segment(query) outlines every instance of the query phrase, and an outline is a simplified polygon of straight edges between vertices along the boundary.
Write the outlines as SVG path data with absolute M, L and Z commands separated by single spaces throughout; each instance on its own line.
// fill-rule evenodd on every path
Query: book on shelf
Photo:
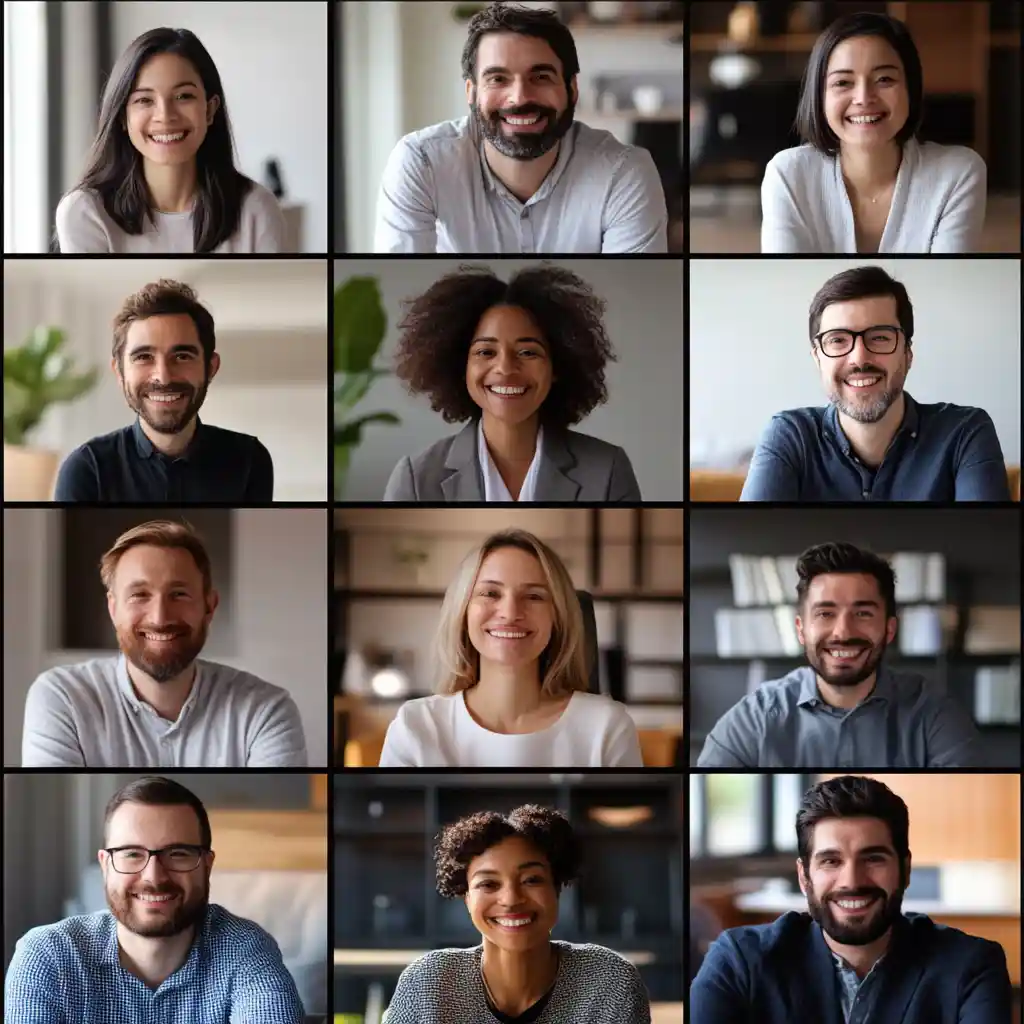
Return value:
M 1020 701 L 1021 694 L 1020 665 L 1017 663 L 1009 666 L 984 666 L 977 669 L 975 675 L 974 698 L 974 719 L 980 724 L 1014 724 L 1019 726 L 1021 710 Z
M 720 657 L 779 657 L 799 654 L 802 649 L 796 634 L 795 623 L 796 607 L 789 604 L 775 607 L 753 608 L 719 608 L 715 613 L 716 654 Z

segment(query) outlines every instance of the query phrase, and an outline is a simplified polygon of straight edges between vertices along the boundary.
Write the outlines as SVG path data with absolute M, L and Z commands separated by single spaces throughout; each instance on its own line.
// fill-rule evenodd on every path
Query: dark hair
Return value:
M 873 576 L 876 580 L 885 606 L 887 618 L 896 616 L 895 587 L 895 574 L 890 564 L 883 558 L 844 542 L 829 542 L 808 548 L 798 557 L 796 565 L 798 577 L 797 589 L 798 603 L 803 606 L 810 583 L 817 576 L 830 573 L 861 573 Z
M 396 372 L 411 392 L 427 394 L 434 410 L 441 413 L 446 422 L 464 422 L 480 415 L 480 409 L 470 396 L 465 383 L 467 354 L 478 323 L 488 309 L 501 305 L 522 307 L 532 316 L 543 333 L 552 360 L 553 382 L 539 413 L 543 421 L 560 427 L 575 424 L 607 398 L 604 374 L 605 364 L 616 359 L 602 321 L 605 305 L 585 281 L 567 269 L 544 263 L 518 271 L 506 285 L 489 268 L 465 265 L 435 282 L 424 294 L 406 302 L 408 309 L 398 328 L 402 332 L 396 357 Z
M 193 252 L 211 252 L 238 231 L 243 200 L 255 183 L 235 168 L 231 128 L 220 76 L 209 53 L 193 33 L 186 29 L 156 28 L 141 34 L 121 55 L 107 79 L 99 115 L 97 132 L 86 161 L 86 171 L 72 191 L 93 191 L 99 196 L 108 215 L 127 233 L 137 235 L 143 233 L 145 218 L 154 219 L 143 171 L 143 159 L 129 139 L 126 124 L 126 105 L 142 67 L 152 56 L 164 53 L 178 54 L 190 62 L 198 73 L 208 100 L 217 95 L 219 103 L 196 157 L 196 191 L 193 218 Z
M 582 848 L 567 819 L 561 812 L 544 806 L 525 804 L 504 815 L 490 811 L 477 812 L 447 825 L 436 838 L 435 857 L 437 891 L 445 898 L 461 897 L 468 891 L 467 869 L 473 859 L 509 837 L 523 838 L 536 847 L 548 860 L 556 892 L 577 880 L 582 858 Z
M 871 817 L 880 819 L 888 825 L 894 850 L 900 863 L 902 877 L 905 859 L 910 855 L 909 842 L 909 814 L 905 802 L 884 784 L 873 778 L 847 775 L 820 782 L 808 789 L 802 798 L 796 819 L 798 851 L 806 872 L 808 868 L 813 844 L 813 828 L 819 822 L 827 818 Z
M 882 13 L 856 12 L 839 18 L 833 22 L 817 37 L 802 78 L 801 93 L 794 127 L 804 141 L 823 153 L 834 155 L 839 151 L 839 141 L 827 122 L 824 109 L 824 87 L 829 59 L 835 47 L 846 39 L 857 36 L 877 36 L 886 40 L 898 54 L 904 68 L 909 106 L 907 121 L 894 139 L 901 144 L 914 137 L 920 128 L 923 114 L 923 76 L 920 56 L 907 27 L 902 21 Z
M 822 314 L 827 306 L 835 303 L 868 297 L 891 296 L 896 300 L 897 316 L 904 335 L 907 347 L 911 347 L 914 330 L 913 307 L 905 286 L 893 278 L 880 266 L 871 265 L 846 270 L 831 277 L 817 292 L 811 302 L 809 313 L 809 336 L 812 341 L 819 331 Z
M 476 14 L 469 22 L 467 40 L 464 47 L 461 61 L 463 78 L 476 82 L 476 58 L 480 40 L 485 33 L 510 32 L 544 39 L 561 62 L 565 84 L 568 92 L 572 77 L 578 74 L 580 67 L 573 36 L 568 28 L 553 11 L 512 6 L 496 1 Z
M 203 804 L 195 794 L 177 782 L 160 776 L 151 776 L 138 779 L 122 787 L 110 800 L 106 807 L 104 819 L 104 842 L 107 842 L 106 835 L 110 820 L 118 808 L 125 803 L 137 803 L 149 806 L 190 806 L 195 813 L 200 826 L 200 845 L 207 850 L 211 847 L 212 837 L 208 815 Z
M 123 355 L 128 330 L 132 323 L 159 315 L 186 314 L 194 321 L 203 351 L 207 375 L 215 349 L 215 327 L 212 315 L 197 299 L 197 292 L 186 284 L 162 277 L 157 282 L 148 284 L 126 299 L 113 321 L 113 337 L 112 356 L 123 373 Z

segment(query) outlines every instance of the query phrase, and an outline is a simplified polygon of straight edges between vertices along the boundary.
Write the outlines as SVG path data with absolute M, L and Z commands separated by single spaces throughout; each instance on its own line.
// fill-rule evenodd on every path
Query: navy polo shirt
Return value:
M 256 437 L 205 424 L 198 420 L 192 440 L 184 453 L 171 458 L 157 450 L 142 429 L 137 418 L 132 425 L 88 441 L 69 455 L 60 468 L 54 499 L 59 502 L 176 503 L 211 503 L 264 504 L 273 501 L 273 465 L 269 451 Z
M 879 467 L 870 467 L 858 459 L 840 425 L 838 411 L 834 405 L 788 410 L 774 416 L 755 450 L 741 496 L 744 501 L 796 501 L 817 502 L 840 501 L 1011 501 L 1005 463 L 993 422 L 985 410 L 946 403 L 918 404 L 904 391 L 905 415 Z

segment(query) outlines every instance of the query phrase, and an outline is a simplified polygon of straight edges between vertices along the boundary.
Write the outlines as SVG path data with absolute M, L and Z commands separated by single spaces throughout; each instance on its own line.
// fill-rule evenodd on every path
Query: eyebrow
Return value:
M 558 75 L 558 69 L 554 66 L 550 64 L 535 64 L 529 68 L 529 72 L 549 71 Z M 485 77 L 488 75 L 498 73 L 510 73 L 508 68 L 501 66 L 489 66 L 481 73 L 481 77 Z
M 539 338 L 528 336 L 524 336 L 514 339 L 516 343 L 532 342 L 541 345 L 543 344 Z M 492 336 L 481 336 L 473 340 L 472 345 L 481 342 L 498 343 L 499 339 Z
M 880 70 L 894 70 L 899 71 L 900 69 L 897 65 L 889 64 L 881 64 L 871 69 L 873 73 Z M 828 73 L 829 76 L 836 74 L 854 74 L 853 69 L 837 69 Z
M 486 584 L 498 586 L 503 586 L 507 585 L 503 581 L 484 579 L 477 581 L 479 585 Z M 545 583 L 527 583 L 522 585 L 525 588 L 549 589 Z
M 536 867 L 544 868 L 547 866 L 542 862 L 534 860 L 535 861 L 526 862 L 518 866 L 517 870 L 521 871 L 527 868 Z M 494 869 L 479 869 L 473 873 L 471 877 L 482 874 L 493 875 L 497 875 L 501 873 Z
M 185 351 L 193 353 L 197 353 L 201 350 L 199 344 L 193 342 L 183 343 L 174 344 L 169 350 L 169 354 L 173 354 L 177 352 Z M 148 353 L 156 351 L 156 346 L 144 343 L 129 349 L 127 354 L 131 356 L 135 354 Z
M 172 86 L 172 89 L 176 89 L 185 86 L 190 86 L 194 88 L 199 88 L 193 81 L 183 81 Z M 132 93 L 145 92 L 155 92 L 156 90 L 150 87 L 140 87 L 132 90 Z
M 152 585 L 147 581 L 142 579 L 133 581 L 125 587 L 127 589 L 144 588 L 148 588 Z M 189 588 L 191 584 L 182 580 L 173 580 L 168 583 L 168 587 L 182 587 Z
M 880 845 L 877 845 L 864 848 L 857 852 L 857 856 L 873 855 L 879 853 L 889 855 L 894 855 L 894 851 L 888 847 Z M 834 848 L 830 848 L 816 852 L 814 856 L 815 860 L 828 856 L 843 855 L 841 850 Z
M 852 603 L 853 607 L 879 607 L 881 603 L 876 600 L 857 600 Z M 824 608 L 834 608 L 838 607 L 838 603 L 834 601 L 826 600 L 812 603 L 811 609 Z

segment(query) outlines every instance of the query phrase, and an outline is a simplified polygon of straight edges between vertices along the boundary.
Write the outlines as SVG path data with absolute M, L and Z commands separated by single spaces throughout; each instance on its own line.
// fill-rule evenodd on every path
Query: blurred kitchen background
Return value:
M 66 396 L 59 386 L 40 390 L 32 373 L 25 382 L 18 377 L 19 405 L 9 402 L 8 389 L 14 386 L 5 367 L 4 451 L 4 500 L 50 501 L 59 465 L 70 452 L 92 438 L 131 424 L 135 419 L 111 366 L 112 322 L 127 297 L 163 276 L 189 284 L 213 316 L 221 365 L 198 416 L 207 423 L 257 436 L 274 459 L 274 501 L 327 501 L 328 266 L 325 261 L 216 259 L 4 259 L 4 352 L 38 365 L 39 377 L 56 376 L 61 358 L 70 359 L 69 372 L 77 376 L 96 370 L 95 384 Z M 43 417 L 20 437 L 20 405 L 39 407 Z M 52 351 L 34 335 L 48 330 L 62 333 L 63 345 Z
M 683 387 L 683 261 L 601 257 L 590 259 L 560 259 L 551 262 L 580 276 L 608 304 L 603 322 L 619 360 L 606 365 L 608 400 L 573 428 L 623 448 L 630 458 L 644 502 L 680 502 L 683 497 L 683 406 L 679 396 Z M 344 310 L 345 323 L 357 323 L 361 340 L 374 330 L 380 339 L 372 364 L 383 371 L 365 396 L 353 403 L 343 398 L 346 379 L 344 353 L 336 357 L 335 426 L 373 412 L 386 411 L 398 417 L 399 424 L 368 423 L 359 442 L 349 448 L 344 469 L 335 461 L 335 493 L 340 500 L 380 502 L 393 467 L 405 456 L 414 456 L 437 440 L 456 434 L 464 425 L 445 423 L 423 395 L 412 397 L 392 372 L 403 314 L 402 300 L 418 297 L 443 276 L 468 263 L 487 267 L 506 282 L 519 270 L 540 265 L 541 260 L 413 259 L 386 257 L 368 261 L 355 259 L 334 261 L 334 280 L 339 292 L 350 278 L 371 275 L 385 319 L 366 315 L 370 305 L 360 296 L 351 296 L 352 308 Z M 335 329 L 341 342 L 342 311 L 336 299 Z
M 1001 944 L 1015 993 L 1015 1021 L 1021 1021 L 1020 818 L 1020 774 L 965 774 L 945 772 L 928 774 L 872 774 L 906 802 L 910 820 L 911 879 L 902 906 L 904 913 L 924 913 L 937 922 Z M 813 783 L 836 776 L 827 774 L 754 774 L 710 773 L 689 776 L 689 984 L 696 975 L 710 944 L 725 928 L 772 922 L 788 911 L 807 912 L 807 901 L 799 889 L 796 872 L 797 844 L 795 823 L 801 797 Z
M 993 420 L 1005 460 L 1012 499 L 1019 500 L 1021 449 L 1021 328 L 1019 259 L 862 258 L 830 259 L 691 260 L 689 283 L 690 500 L 738 501 L 751 457 L 760 437 L 778 411 L 828 404 L 808 335 L 808 310 L 815 294 L 833 275 L 854 267 L 876 265 L 905 285 L 914 308 L 913 362 L 904 387 L 918 403 L 946 402 L 983 408 Z
M 553 939 L 579 943 L 598 943 L 614 950 L 639 968 L 652 1002 L 652 1024 L 676 1024 L 683 1019 L 683 787 L 681 775 L 655 773 L 580 773 L 571 775 L 539 773 L 433 773 L 420 772 L 340 773 L 333 776 L 334 1010 L 343 1024 L 379 1024 L 403 968 L 432 948 L 477 946 L 481 941 L 462 900 L 445 900 L 436 893 L 432 843 L 444 825 L 482 809 L 504 813 L 529 802 L 563 811 L 585 845 L 580 882 L 562 891 Z
M 842 15 L 860 11 L 880 11 L 906 22 L 921 56 L 924 71 L 925 111 L 921 137 L 928 141 L 969 146 L 985 159 L 988 169 L 987 219 L 979 252 L 1020 252 L 1020 134 L 1021 112 L 1020 57 L 1020 3 L 960 2 L 790 2 L 786 0 L 707 2 L 691 4 L 689 93 L 690 253 L 760 252 L 760 185 L 767 163 L 776 152 L 800 144 L 793 127 L 803 72 L 818 33 Z
M 328 860 L 327 775 L 255 773 L 190 773 L 165 775 L 190 789 L 204 804 L 210 820 L 215 861 L 210 878 L 210 901 L 258 924 L 273 936 L 295 981 L 310 1024 L 326 1020 L 328 971 L 327 864 Z M 123 786 L 142 776 L 138 773 L 61 773 L 3 774 L 3 826 L 4 965 L 9 965 L 17 940 L 31 928 L 56 922 L 66 917 L 107 910 L 103 877 L 96 855 L 103 842 L 103 820 L 106 803 Z
M 380 3 L 373 0 L 348 0 L 334 7 L 338 24 L 336 157 L 334 167 L 334 252 L 366 253 L 373 252 L 373 225 L 379 184 L 388 155 L 401 137 L 412 131 L 468 114 L 460 63 L 470 18 L 487 3 L 413 0 Z M 611 132 L 619 141 L 648 148 L 662 177 L 670 219 L 669 251 L 682 252 L 684 204 L 683 185 L 683 0 L 591 0 L 587 2 L 527 2 L 523 6 L 557 10 L 573 33 L 581 68 L 576 118 L 594 128 Z
M 20 766 L 25 700 L 32 681 L 46 669 L 119 653 L 98 569 L 100 558 L 124 531 L 155 518 L 187 519 L 202 536 L 212 563 L 213 586 L 221 596 L 201 658 L 245 670 L 288 691 L 300 711 L 311 766 L 327 766 L 328 730 L 324 715 L 328 640 L 325 600 L 327 553 L 327 514 L 324 509 L 118 508 L 73 507 L 62 509 L 4 509 L 4 766 Z
M 808 547 L 829 541 L 847 541 L 887 558 L 895 571 L 899 630 L 883 661 L 891 669 L 923 675 L 934 690 L 952 697 L 975 720 L 987 762 L 976 767 L 1020 768 L 1021 637 L 1020 522 L 1016 508 L 874 509 L 867 512 L 845 509 L 696 508 L 690 512 L 689 617 L 689 665 L 690 765 L 695 765 L 708 733 L 728 709 L 765 681 L 778 679 L 807 661 L 792 624 L 796 613 L 796 557 Z
M 115 0 L 108 2 L 22 0 L 4 4 L 4 253 L 46 252 L 50 248 L 57 202 L 79 180 L 93 138 L 104 84 L 118 57 L 140 34 L 157 27 L 187 28 L 198 36 L 219 70 L 233 130 L 237 168 L 278 195 L 288 225 L 288 252 L 327 253 L 327 33 L 328 3 L 293 0 L 288 4 L 262 4 L 254 18 L 252 4 L 241 1 L 208 3 L 192 0 Z
M 598 668 L 590 689 L 624 703 L 639 731 L 645 767 L 683 765 L 683 512 L 679 509 L 536 509 L 508 508 L 394 509 L 386 506 L 364 509 L 339 509 L 334 511 L 334 634 L 331 675 L 334 698 L 334 765 L 350 767 L 377 767 L 387 727 L 404 700 L 431 694 L 436 680 L 432 651 L 443 595 L 463 558 L 490 534 L 509 527 L 527 529 L 550 545 L 563 560 L 578 590 L 593 598 L 587 644 L 589 661 Z

